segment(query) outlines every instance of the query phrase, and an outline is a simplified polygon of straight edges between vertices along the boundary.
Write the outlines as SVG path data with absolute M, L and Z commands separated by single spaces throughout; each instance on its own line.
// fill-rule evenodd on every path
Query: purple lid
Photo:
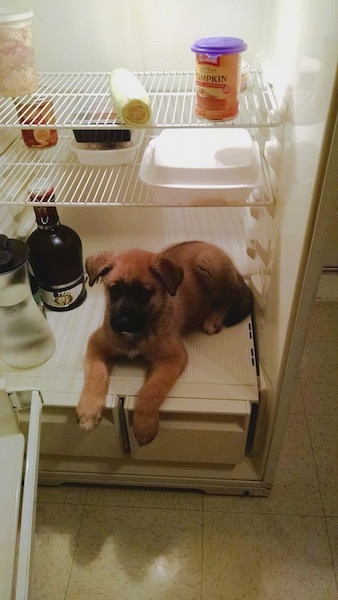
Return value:
M 209 55 L 210 56 L 215 57 L 219 56 L 223 54 L 231 54 L 243 52 L 247 49 L 247 45 L 242 39 L 233 37 L 211 37 L 207 38 L 201 38 L 195 41 L 193 45 L 191 46 L 191 50 L 196 53 Z

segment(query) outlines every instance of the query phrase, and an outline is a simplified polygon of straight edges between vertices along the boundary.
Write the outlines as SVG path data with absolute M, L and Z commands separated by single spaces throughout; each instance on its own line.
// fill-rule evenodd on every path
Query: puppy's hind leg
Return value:
M 196 266 L 196 271 L 198 275 L 200 282 L 207 293 L 213 307 L 210 313 L 203 323 L 203 330 L 209 334 L 218 333 L 224 325 L 228 327 L 232 326 L 241 321 L 250 313 L 252 304 L 252 295 L 251 291 L 229 257 L 221 249 L 217 248 L 213 253 L 200 253 Z
M 230 308 L 225 315 L 224 324 L 227 328 L 235 325 L 240 322 L 247 317 L 250 313 L 252 309 L 252 293 L 250 289 L 245 282 L 241 275 L 239 275 L 238 288 L 233 302 Z
M 252 306 L 252 293 L 240 275 L 239 276 L 238 288 L 232 292 L 231 297 L 228 297 L 228 302 L 225 302 L 215 307 L 210 313 L 203 323 L 203 329 L 206 333 L 211 334 L 218 333 L 224 326 L 229 327 L 233 326 L 240 322 L 250 314 Z
M 226 316 L 228 312 L 228 306 L 220 305 L 211 311 L 210 313 L 203 323 L 203 329 L 206 333 L 210 335 L 218 333 L 224 327 Z
M 112 368 L 112 357 L 105 341 L 105 336 L 102 327 L 93 333 L 88 342 L 85 363 L 85 381 L 78 405 L 76 409 L 78 423 L 83 431 L 90 432 L 100 423 L 102 417 L 102 413 L 106 403 L 106 397 L 108 388 L 110 372 Z

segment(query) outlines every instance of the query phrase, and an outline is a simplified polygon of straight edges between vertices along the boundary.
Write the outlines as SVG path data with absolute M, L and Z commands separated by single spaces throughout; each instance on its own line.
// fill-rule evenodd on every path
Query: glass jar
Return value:
M 29 250 L 27 244 L 19 240 L 9 239 L 4 235 L 0 233 L 0 357 L 10 366 L 22 369 L 40 365 L 50 358 L 55 349 L 55 339 L 47 320 L 38 308 L 31 291 L 27 263 Z
M 20 122 L 23 125 L 28 125 L 37 124 L 39 127 L 27 129 L 21 129 L 21 134 L 25 145 L 29 148 L 40 149 L 52 147 L 56 145 L 58 140 L 58 135 L 57 130 L 45 126 L 55 123 L 55 119 L 52 100 L 48 98 L 39 96 L 33 100 L 22 102 L 15 102 Z
M 16 14 L 8 14 L 0 11 L 0 95 L 6 97 L 11 97 L 20 96 L 33 93 L 38 89 L 38 83 L 35 62 L 31 24 L 33 15 L 33 11 Z

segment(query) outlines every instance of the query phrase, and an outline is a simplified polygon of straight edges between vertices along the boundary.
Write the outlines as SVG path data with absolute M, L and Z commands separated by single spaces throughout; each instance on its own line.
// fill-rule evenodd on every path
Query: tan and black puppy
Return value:
M 85 364 L 85 382 L 77 409 L 78 422 L 83 430 L 91 431 L 99 424 L 105 404 L 110 374 L 115 359 L 120 356 L 134 357 L 141 356 L 149 362 L 149 369 L 144 384 L 139 391 L 133 418 L 133 428 L 135 436 L 140 445 L 150 444 L 158 432 L 159 408 L 187 364 L 187 355 L 181 335 L 201 327 L 208 334 L 218 333 L 223 326 L 235 325 L 249 314 L 251 307 L 251 292 L 226 253 L 214 245 L 197 241 L 175 244 L 158 253 L 135 249 L 116 255 L 111 250 L 87 258 L 86 267 L 91 287 L 100 276 L 105 288 L 106 307 L 103 325 L 93 333 L 88 342 Z

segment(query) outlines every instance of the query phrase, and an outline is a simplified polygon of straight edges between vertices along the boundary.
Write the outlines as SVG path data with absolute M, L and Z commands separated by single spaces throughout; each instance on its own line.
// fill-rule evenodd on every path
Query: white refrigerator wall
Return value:
M 34 35 L 39 70 L 110 71 L 116 66 L 124 66 L 132 70 L 183 70 L 192 68 L 194 59 L 190 46 L 196 38 L 212 35 L 228 35 L 244 38 L 248 45 L 247 58 L 252 61 L 261 48 L 267 30 L 266 23 L 269 13 L 269 0 L 222 1 L 224 0 L 194 1 L 166 0 L 159 2 L 155 0 L 125 0 L 121 3 L 114 0 L 99 0 L 95 3 L 90 0 L 25 0 L 35 11 Z

